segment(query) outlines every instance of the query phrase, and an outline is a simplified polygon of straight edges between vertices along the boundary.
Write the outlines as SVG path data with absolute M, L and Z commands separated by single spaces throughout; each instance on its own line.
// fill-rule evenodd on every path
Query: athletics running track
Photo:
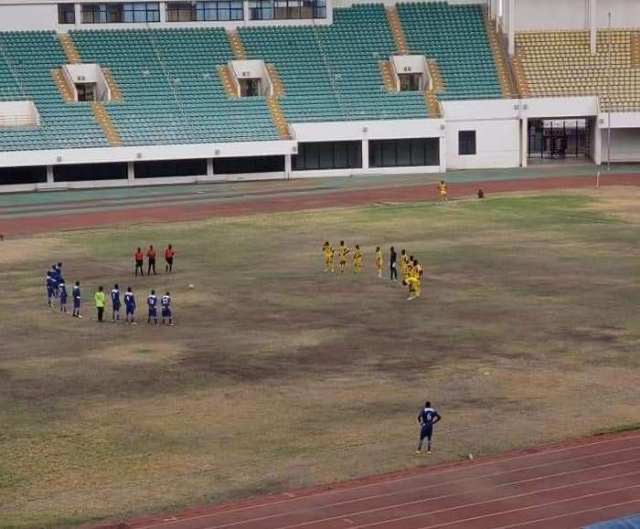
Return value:
M 436 199 L 436 187 L 433 181 L 418 185 L 367 187 L 339 189 L 328 187 L 313 187 L 308 182 L 292 181 L 264 191 L 250 192 L 221 193 L 212 191 L 182 192 L 179 186 L 174 193 L 157 196 L 100 200 L 68 201 L 58 205 L 12 206 L 0 207 L 0 233 L 6 237 L 118 224 L 144 222 L 163 222 L 185 220 L 196 220 L 218 216 L 231 216 L 355 206 L 377 203 L 399 203 L 432 200 Z M 544 177 L 453 183 L 449 185 L 449 198 L 473 197 L 479 188 L 483 189 L 488 197 L 495 193 L 516 192 L 543 190 L 594 188 L 596 179 L 583 176 L 564 176 L 560 177 Z M 602 186 L 619 185 L 640 185 L 640 174 L 611 174 L 602 179 Z
M 406 529 L 577 529 L 593 523 L 640 513 L 640 432 L 611 436 L 605 436 L 490 458 L 440 466 L 424 466 L 412 471 L 350 482 L 329 487 L 270 496 L 239 503 L 195 509 L 173 516 L 146 518 L 103 527 L 126 529 Z

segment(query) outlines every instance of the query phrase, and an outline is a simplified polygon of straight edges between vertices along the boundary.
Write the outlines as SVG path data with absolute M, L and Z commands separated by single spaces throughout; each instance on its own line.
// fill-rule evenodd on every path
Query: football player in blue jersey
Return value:
M 158 322 L 157 311 L 157 306 L 158 300 L 154 290 L 151 290 L 150 294 L 147 299 L 148 311 L 148 319 L 147 323 L 151 323 L 152 318 L 157 326 Z
M 172 326 L 174 325 L 172 319 L 171 299 L 170 292 L 167 291 L 165 295 L 161 297 L 162 320 L 162 324 L 165 324 L 167 319 L 169 325 Z
M 126 320 L 127 322 L 135 325 L 135 315 L 136 303 L 134 294 L 131 287 L 128 287 L 126 292 L 124 296 L 124 300 L 126 312 Z
M 120 321 L 120 309 L 121 307 L 120 292 L 118 284 L 115 284 L 111 292 L 112 312 L 112 321 Z
M 420 438 L 416 453 L 421 455 L 422 451 L 422 446 L 425 439 L 427 439 L 427 453 L 431 455 L 431 444 L 433 432 L 433 426 L 441 420 L 441 417 L 435 409 L 431 407 L 431 403 L 427 401 L 424 407 L 418 415 L 417 420 L 421 427 Z

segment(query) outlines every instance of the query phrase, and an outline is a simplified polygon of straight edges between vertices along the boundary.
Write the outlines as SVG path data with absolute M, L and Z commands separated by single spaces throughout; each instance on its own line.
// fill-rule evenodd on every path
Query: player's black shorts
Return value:
M 172 265 L 173 263 L 173 257 L 167 257 L 166 260 L 167 264 Z
M 171 318 L 172 316 L 171 309 L 169 308 L 163 308 L 162 311 L 162 318 Z
M 126 307 L 126 314 L 129 315 L 133 315 L 135 311 L 135 308 L 133 307 L 134 306 L 128 305 Z
M 121 303 L 119 302 L 113 302 L 112 307 L 113 305 L 113 311 L 119 311 L 121 308 Z
M 423 425 L 421 429 L 421 433 L 420 435 L 421 439 L 425 439 L 425 438 L 430 440 L 432 437 L 433 430 L 433 426 L 431 425 Z

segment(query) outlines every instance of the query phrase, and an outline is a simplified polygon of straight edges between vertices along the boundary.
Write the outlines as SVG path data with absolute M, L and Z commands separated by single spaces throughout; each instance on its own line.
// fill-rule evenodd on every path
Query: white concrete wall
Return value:
M 35 126 L 39 125 L 40 121 L 39 113 L 35 105 L 32 101 L 5 101 L 0 103 L 0 129 L 6 127 L 14 127 Z
M 520 144 L 519 137 L 520 121 L 516 119 L 502 119 L 498 120 L 480 120 L 447 122 L 447 169 L 461 169 L 500 168 L 518 167 L 520 163 Z M 458 155 L 458 134 L 461 130 L 465 131 L 476 130 L 476 155 Z
M 294 139 L 300 142 L 361 140 L 374 139 L 426 138 L 443 136 L 444 119 L 413 119 L 409 120 L 364 121 L 342 122 L 308 123 L 290 124 Z
M 620 129 L 611 129 L 611 162 L 640 162 L 640 129 Z M 607 160 L 607 143 L 608 137 L 607 130 L 604 128 L 602 142 L 603 148 L 602 160 L 605 164 Z
M 58 22 L 57 7 L 56 3 L 46 4 L 27 4 L 5 3 L 3 1 L 0 5 L 0 31 L 31 30 L 55 30 Z
M 596 23 L 598 28 L 606 28 L 608 25 L 608 13 L 611 12 L 612 16 L 612 27 L 617 28 L 635 28 L 640 27 L 640 2 L 637 0 L 598 0 L 596 11 Z
M 537 30 L 558 30 L 562 29 L 583 30 L 588 29 L 589 25 L 588 12 L 588 0 L 515 0 L 515 11 L 514 22 L 516 31 Z

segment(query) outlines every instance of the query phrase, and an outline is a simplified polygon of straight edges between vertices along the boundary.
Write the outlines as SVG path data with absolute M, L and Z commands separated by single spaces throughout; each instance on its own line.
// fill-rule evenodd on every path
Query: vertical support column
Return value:
M 515 54 L 515 19 L 516 15 L 515 10 L 515 0 L 508 0 L 508 52 L 511 57 Z
M 362 169 L 369 169 L 369 140 L 367 139 L 363 139 L 362 142 Z
M 160 22 L 164 23 L 168 22 L 167 17 L 167 3 L 165 2 L 160 2 L 159 6 L 159 10 Z
M 447 170 L 447 154 L 446 128 L 442 133 L 439 139 L 439 161 L 440 159 L 439 171 L 444 174 Z
M 53 166 L 49 165 L 46 168 L 46 183 L 49 184 L 53 184 L 54 182 L 54 175 Z
M 528 117 L 521 118 L 520 136 L 521 144 L 520 148 L 521 156 L 521 167 L 526 168 L 528 165 Z
M 292 156 L 291 154 L 287 154 L 286 156 L 285 154 L 285 177 L 286 179 L 290 179 L 292 175 L 291 176 L 292 170 Z
M 244 1 L 243 2 L 243 18 L 245 22 L 250 21 L 250 15 L 249 6 L 249 2 L 246 0 Z
M 74 6 L 75 26 L 78 26 L 77 27 L 81 25 L 81 14 L 82 16 L 81 9 L 81 4 L 77 2 Z
M 597 115 L 594 120 L 593 132 L 592 151 L 592 159 L 595 165 L 601 166 L 602 162 L 602 134 L 603 130 L 600 125 L 600 120 Z
M 214 170 L 213 159 L 209 157 L 206 161 L 206 176 L 210 178 L 214 177 Z
M 595 55 L 597 46 L 597 0 L 588 0 L 588 20 L 590 35 L 590 51 L 592 55 Z
M 130 185 L 134 183 L 135 179 L 135 173 L 134 162 L 128 162 L 127 165 L 127 180 Z

